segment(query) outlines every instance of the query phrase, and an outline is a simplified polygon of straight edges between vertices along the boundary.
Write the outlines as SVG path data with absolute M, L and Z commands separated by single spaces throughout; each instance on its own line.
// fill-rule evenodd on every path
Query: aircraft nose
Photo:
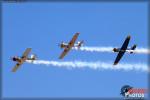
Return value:
M 16 61 L 17 59 L 15 57 L 11 57 L 11 60 Z

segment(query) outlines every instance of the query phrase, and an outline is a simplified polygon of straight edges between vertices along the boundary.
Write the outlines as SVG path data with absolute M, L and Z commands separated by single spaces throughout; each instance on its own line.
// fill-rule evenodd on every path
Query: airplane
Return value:
M 22 64 L 28 60 L 33 62 L 33 61 L 37 59 L 36 55 L 34 54 L 31 55 L 31 57 L 28 57 L 29 53 L 31 52 L 31 48 L 27 48 L 21 57 L 15 56 L 11 58 L 11 60 L 17 62 L 17 64 L 13 67 L 12 72 L 16 72 L 16 71 Z
M 124 54 L 126 52 L 130 52 L 128 53 L 132 54 L 136 48 L 137 45 L 134 44 L 131 48 L 127 48 L 130 40 L 131 36 L 127 36 L 121 48 L 114 48 L 113 50 L 114 52 L 118 52 L 118 54 L 115 60 L 113 65 L 117 65 L 120 60 Z
M 80 33 L 75 33 L 75 34 L 69 43 L 61 42 L 60 47 L 60 48 L 64 48 L 64 50 L 61 54 L 59 58 L 59 59 L 63 59 L 64 56 L 69 52 L 72 47 L 77 47 L 78 49 L 82 46 L 83 42 L 83 39 L 82 41 L 78 41 L 75 45 L 75 43 Z

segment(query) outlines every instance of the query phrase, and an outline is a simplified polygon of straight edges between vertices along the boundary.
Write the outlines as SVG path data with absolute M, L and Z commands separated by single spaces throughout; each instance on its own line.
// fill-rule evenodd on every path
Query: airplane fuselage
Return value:
M 123 52 L 127 52 L 132 54 L 134 50 L 130 49 L 132 48 L 127 48 L 126 50 L 122 50 L 119 48 L 114 48 L 113 51 L 116 52 L 121 52 L 119 51 Z
M 37 58 L 32 58 L 22 57 L 18 57 L 14 56 L 13 58 L 12 56 L 12 61 L 18 62 L 21 63 L 26 60 L 35 60 Z
M 21 58 L 17 57 L 13 57 L 12 60 L 17 62 L 21 62 Z
M 69 44 L 68 43 L 64 43 L 64 42 L 60 44 L 60 48 L 69 48 Z M 80 47 L 82 44 L 82 42 L 78 41 L 78 43 L 76 43 L 72 46 L 75 47 Z

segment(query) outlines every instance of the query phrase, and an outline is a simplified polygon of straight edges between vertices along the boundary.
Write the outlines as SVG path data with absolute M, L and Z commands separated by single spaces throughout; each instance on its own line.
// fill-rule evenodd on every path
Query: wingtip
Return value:
M 59 57 L 59 59 L 62 59 L 62 57 Z
M 132 37 L 129 35 L 126 37 L 129 39 Z
M 75 33 L 78 35 L 81 33 L 77 32 Z
M 112 65 L 117 65 L 119 63 L 115 63 Z
M 33 49 L 31 47 L 27 47 L 27 49 Z
M 17 72 L 15 70 L 11 70 L 11 72 L 14 72 L 12 73 Z

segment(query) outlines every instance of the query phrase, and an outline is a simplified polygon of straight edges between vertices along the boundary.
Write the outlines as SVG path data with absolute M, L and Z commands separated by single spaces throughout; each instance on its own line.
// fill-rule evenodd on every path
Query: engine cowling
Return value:
M 113 49 L 114 52 L 118 52 L 118 49 L 116 48 Z
M 67 46 L 67 43 L 63 42 L 61 42 L 60 47 L 61 48 L 63 48 Z

